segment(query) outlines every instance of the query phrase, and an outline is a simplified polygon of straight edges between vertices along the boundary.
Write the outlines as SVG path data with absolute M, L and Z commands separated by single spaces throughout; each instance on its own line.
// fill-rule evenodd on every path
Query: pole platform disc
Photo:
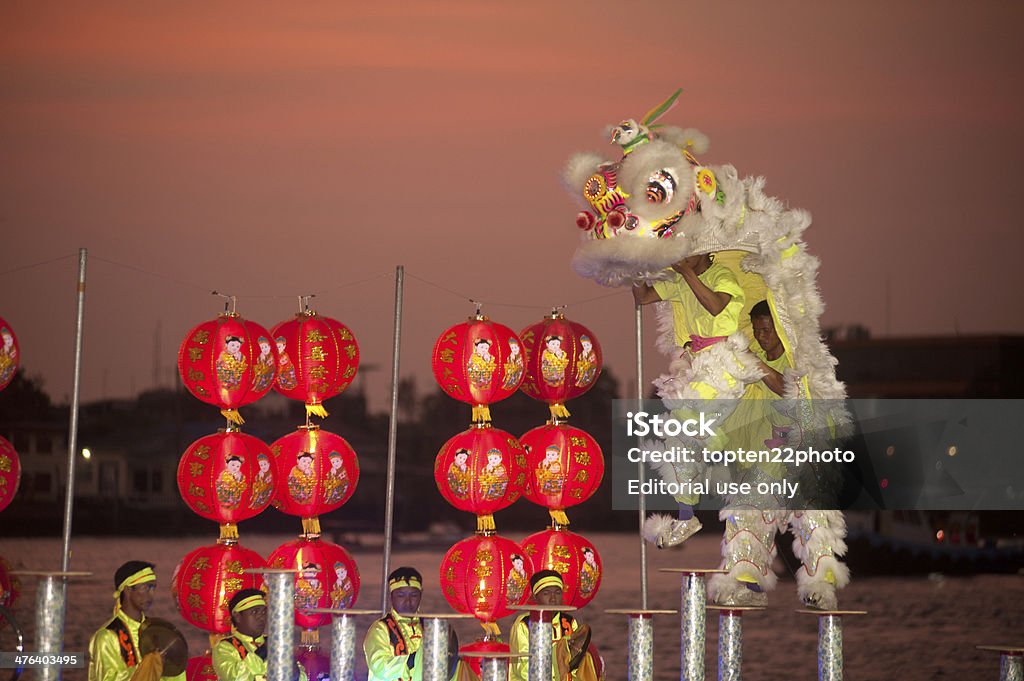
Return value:
M 71 578 L 74 577 L 89 577 L 93 576 L 93 572 L 81 571 L 47 571 L 25 570 L 11 571 L 10 574 L 17 576 L 59 577 Z
M 301 572 L 299 569 L 279 568 L 248 568 L 243 570 L 243 573 L 248 574 L 297 574 Z
M 574 606 L 559 605 L 555 606 L 549 605 L 522 605 L 518 606 L 512 606 L 510 609 L 518 611 L 541 612 L 572 612 L 577 610 L 578 608 Z
M 709 610 L 725 612 L 735 612 L 739 613 L 744 612 L 754 612 L 767 610 L 765 606 L 733 606 L 713 604 L 709 604 L 705 607 Z
M 464 613 L 422 613 L 418 612 L 414 615 L 422 619 L 476 619 L 473 615 Z
M 468 651 L 466 652 L 460 652 L 459 656 L 463 658 L 490 659 L 515 659 L 528 658 L 529 654 L 523 653 L 500 652 L 490 651 Z
M 623 609 L 607 609 L 603 612 L 607 614 L 621 614 L 633 616 L 666 615 L 673 615 L 678 614 L 678 610 L 667 610 Z
M 816 615 L 820 616 L 825 615 L 837 616 L 852 615 L 864 615 L 868 614 L 867 611 L 839 610 L 828 610 L 806 609 L 796 609 L 795 613 Z
M 348 615 L 352 616 L 369 615 L 384 616 L 380 610 L 371 610 L 367 609 L 363 610 L 351 609 L 323 608 L 305 608 L 300 611 L 304 613 L 318 614 L 339 615 L 343 616 Z
M 1024 655 L 1024 647 L 1020 646 L 1003 646 L 981 645 L 977 645 L 975 649 L 986 651 L 998 652 L 1003 654 L 1012 655 Z
M 726 574 L 730 571 L 722 569 L 694 568 L 659 568 L 658 572 L 671 573 L 679 573 L 695 575 L 710 574 Z

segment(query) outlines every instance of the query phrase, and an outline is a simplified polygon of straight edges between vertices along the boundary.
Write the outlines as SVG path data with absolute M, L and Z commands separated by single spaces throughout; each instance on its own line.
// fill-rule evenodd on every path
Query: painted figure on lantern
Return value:
M 545 458 L 540 464 L 537 470 L 537 481 L 540 492 L 547 495 L 560 495 L 563 490 L 565 478 L 560 460 L 560 450 L 558 445 L 552 444 L 545 449 Z
M 0 346 L 0 384 L 5 384 L 11 377 L 17 366 L 17 349 L 14 344 L 14 338 L 12 332 L 5 327 L 0 330 L 0 338 L 2 338 L 2 346 Z
M 505 495 L 508 483 L 508 473 L 502 462 L 501 452 L 497 448 L 487 451 L 488 464 L 483 468 L 480 477 L 480 491 L 483 501 L 492 501 L 500 499 Z
M 511 557 L 512 566 L 508 574 L 507 583 L 506 602 L 511 605 L 519 605 L 525 592 L 529 581 L 529 576 L 525 570 L 524 557 L 518 554 L 513 554 Z
M 257 508 L 265 505 L 273 494 L 273 475 L 271 471 L 271 464 L 269 459 L 266 454 L 260 453 L 257 457 L 257 461 L 259 469 L 252 483 L 252 497 L 250 503 L 250 508 Z
M 277 381 L 280 388 L 285 391 L 292 390 L 298 385 L 295 368 L 286 350 L 286 339 L 282 336 L 278 336 L 275 341 L 278 351 L 278 376 Z
M 239 387 L 247 366 L 247 362 L 241 351 L 243 344 L 242 339 L 236 336 L 230 336 L 225 339 L 225 348 L 220 354 L 216 362 L 217 377 L 223 389 L 229 390 Z
M 225 469 L 221 473 L 216 482 L 216 494 L 219 502 L 222 507 L 230 509 L 237 507 L 246 489 L 246 482 L 242 471 L 243 460 L 239 455 L 227 454 L 225 458 Z
M 289 495 L 297 503 L 304 504 L 309 502 L 313 497 L 316 479 L 316 474 L 313 463 L 313 455 L 309 452 L 300 452 L 296 458 L 296 464 L 289 473 L 288 484 Z
M 563 385 L 565 377 L 565 371 L 569 362 L 566 352 L 561 346 L 562 338 L 556 335 L 550 335 L 545 340 L 545 349 L 542 354 L 541 367 L 541 372 L 544 382 L 551 386 L 556 387 Z
M 582 351 L 577 359 L 577 366 L 576 371 L 577 375 L 576 384 L 577 387 L 584 387 L 593 382 L 596 377 L 597 371 L 597 359 L 592 340 L 586 335 L 581 335 L 580 340 Z
M 506 389 L 510 389 L 518 384 L 523 375 L 524 369 L 524 363 L 520 344 L 515 338 L 509 338 L 509 355 L 504 367 L 505 375 L 502 388 Z
M 462 499 L 468 499 L 470 491 L 470 475 L 467 463 L 469 457 L 469 453 L 467 449 L 462 448 L 456 451 L 453 461 L 449 468 L 447 475 L 447 479 L 450 491 L 456 497 Z
M 349 576 L 347 566 L 341 562 L 336 562 L 334 566 L 335 576 L 335 584 L 329 594 L 332 608 L 351 608 L 354 594 L 353 586 Z
M 324 482 L 323 497 L 324 504 L 333 504 L 344 498 L 349 488 L 349 480 L 343 464 L 343 459 L 341 454 L 336 451 L 332 451 L 329 456 L 331 467 Z
M 490 353 L 491 341 L 481 338 L 474 341 L 474 351 L 468 361 L 467 371 L 471 384 L 478 388 L 486 388 L 490 386 L 491 380 L 496 367 L 496 360 Z
M 600 569 L 597 564 L 594 552 L 591 548 L 585 547 L 582 551 L 584 562 L 580 568 L 579 591 L 580 598 L 589 598 L 593 593 L 600 579 Z
M 269 339 L 264 336 L 260 336 L 258 340 L 258 345 L 260 349 L 260 354 L 254 363 L 253 389 L 258 392 L 263 392 L 269 389 L 273 381 L 275 373 L 274 359 L 272 355 L 272 350 Z
M 302 570 L 295 584 L 295 603 L 297 609 L 318 607 L 319 601 L 325 593 L 319 577 L 320 566 L 312 562 L 308 562 L 302 566 Z

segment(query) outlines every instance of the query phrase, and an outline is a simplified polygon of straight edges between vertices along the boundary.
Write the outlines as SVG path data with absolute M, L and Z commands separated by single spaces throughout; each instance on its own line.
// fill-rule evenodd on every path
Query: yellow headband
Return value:
M 267 605 L 264 595 L 253 595 L 240 600 L 231 611 L 233 613 L 238 613 L 255 607 Z
M 389 593 L 394 591 L 399 588 L 410 587 L 422 590 L 422 584 L 421 580 L 413 576 L 409 577 L 396 578 L 389 581 Z
M 156 581 L 156 575 L 152 568 L 147 567 L 131 575 L 123 581 L 117 588 L 114 595 L 115 598 L 119 598 L 124 589 L 142 584 Z
M 560 577 L 550 575 L 537 580 L 536 584 L 533 585 L 532 592 L 535 595 L 545 588 L 552 586 L 556 586 L 560 589 L 564 590 L 564 580 Z

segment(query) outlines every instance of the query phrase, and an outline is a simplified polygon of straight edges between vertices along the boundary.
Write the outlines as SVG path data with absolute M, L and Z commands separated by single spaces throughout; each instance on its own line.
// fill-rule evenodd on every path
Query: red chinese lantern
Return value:
M 490 422 L 488 405 L 507 398 L 517 390 L 523 380 L 524 364 L 521 342 L 510 328 L 491 321 L 486 317 L 478 314 L 467 321 L 447 329 L 436 341 L 432 357 L 433 373 L 439 385 L 449 396 L 473 406 L 473 422 Z
M 240 590 L 246 588 L 263 588 L 263 577 L 258 574 L 246 573 L 245 570 L 265 568 L 267 564 L 259 554 L 234 542 L 219 543 L 198 548 L 185 556 L 175 569 L 172 579 L 172 592 L 181 614 L 185 620 L 197 627 L 213 633 L 225 634 L 230 632 L 231 626 L 228 602 Z
M 238 408 L 262 398 L 272 387 L 276 376 L 278 361 L 277 351 L 269 332 L 259 324 L 245 320 L 236 313 L 225 313 L 212 320 L 199 324 L 188 333 L 179 350 L 178 367 L 184 384 L 193 395 L 202 401 L 219 407 L 230 423 L 239 424 L 244 422 L 238 412 Z
M 258 438 L 236 431 L 221 432 L 203 437 L 191 444 L 180 459 L 177 474 L 178 487 L 184 501 L 198 515 L 220 523 L 222 539 L 237 539 L 237 523 L 260 513 L 271 503 L 275 488 L 274 470 L 271 450 Z
M 527 461 L 524 450 L 517 439 L 505 431 L 484 424 L 473 426 L 452 438 L 442 446 L 435 460 L 434 477 L 439 490 L 446 500 L 458 509 L 478 514 L 477 531 L 495 530 L 493 513 L 510 505 L 518 499 L 525 481 Z
M 524 551 L 530 558 L 535 570 L 550 569 L 561 574 L 564 582 L 563 601 L 567 605 L 582 607 L 588 604 L 598 592 L 602 576 L 602 561 L 594 545 L 582 536 L 563 529 L 549 529 L 531 535 L 523 540 L 522 545 Z
M 20 353 L 17 338 L 10 326 L 4 319 L 0 316 L 0 390 L 4 389 L 12 380 L 20 365 Z
M 19 456 L 9 441 L 0 436 L 0 511 L 6 508 L 14 498 L 19 488 L 21 475 L 21 468 Z
M 331 620 L 330 615 L 318 614 L 306 614 L 300 611 L 309 608 L 351 608 L 357 599 L 360 583 L 358 567 L 351 555 L 342 546 L 317 538 L 301 537 L 283 544 L 273 551 L 268 558 L 268 563 L 271 568 L 300 570 L 295 577 L 295 621 L 298 626 L 309 629 L 325 625 Z
M 481 533 L 458 542 L 450 548 L 441 561 L 440 576 L 442 591 L 447 601 L 457 611 L 475 616 L 488 634 L 501 635 L 496 620 L 513 613 L 512 607 L 524 604 L 529 595 L 529 579 L 534 570 L 531 561 L 518 544 L 501 536 L 489 533 Z
M 273 388 L 287 397 L 305 402 L 307 413 L 325 418 L 328 414 L 322 405 L 322 401 L 341 393 L 351 384 L 358 368 L 359 350 L 355 337 L 345 325 L 331 318 L 318 316 L 316 312 L 307 310 L 293 319 L 278 324 L 271 330 L 278 354 L 278 376 Z
M 480 679 L 482 675 L 482 659 L 474 657 L 461 657 L 461 655 L 468 652 L 475 653 L 510 653 L 510 645 L 497 640 L 481 639 L 459 647 L 460 659 L 460 664 L 465 666 L 472 670 L 473 675 L 466 678 L 475 679 Z M 506 668 L 505 678 L 509 675 Z
M 217 676 L 212 664 L 212 656 L 208 654 L 207 655 L 197 656 L 189 658 L 186 668 L 186 681 L 217 681 Z
M 601 349 L 594 335 L 585 326 L 566 319 L 560 312 L 555 312 L 550 316 L 524 329 L 520 334 L 526 366 L 525 375 L 521 388 L 528 396 L 548 403 L 553 419 L 567 418 L 569 414 L 563 402 L 582 395 L 594 385 L 604 364 Z
M 527 465 L 526 483 L 523 489 L 523 495 L 532 502 L 547 508 L 556 525 L 565 526 L 570 523 L 563 509 L 579 504 L 591 497 L 600 485 L 604 471 L 604 463 L 602 451 L 594 438 L 582 430 L 563 423 L 557 424 L 549 423 L 529 431 L 519 439 L 526 451 Z
M 10 564 L 2 557 L 0 557 L 0 606 L 11 609 L 18 598 L 20 594 L 20 583 L 17 576 L 13 575 Z
M 313 425 L 299 427 L 296 431 L 277 440 L 270 446 L 275 462 L 276 485 L 273 505 L 282 512 L 302 518 L 303 531 L 306 536 L 318 536 L 320 532 L 318 516 L 339 508 L 352 496 L 358 483 L 359 471 L 357 455 L 345 439 Z

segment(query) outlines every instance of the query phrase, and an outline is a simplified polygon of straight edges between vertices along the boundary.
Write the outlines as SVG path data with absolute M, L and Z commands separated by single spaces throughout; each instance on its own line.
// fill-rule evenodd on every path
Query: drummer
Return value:
M 263 590 L 249 588 L 240 590 L 231 598 L 228 604 L 232 624 L 231 635 L 218 642 L 212 653 L 212 663 L 218 679 L 222 681 L 254 681 L 266 679 L 267 671 L 267 644 L 265 634 L 267 619 L 267 602 Z M 294 677 L 306 681 L 305 671 L 297 663 Z
M 114 574 L 115 602 L 113 617 L 92 636 L 89 645 L 88 681 L 156 681 L 163 678 L 185 681 L 185 671 L 174 677 L 163 677 L 164 658 L 160 652 L 154 650 L 141 657 L 139 651 L 139 630 L 145 618 L 145 614 L 153 604 L 156 585 L 156 576 L 153 563 L 140 561 L 130 561 L 123 564 Z

